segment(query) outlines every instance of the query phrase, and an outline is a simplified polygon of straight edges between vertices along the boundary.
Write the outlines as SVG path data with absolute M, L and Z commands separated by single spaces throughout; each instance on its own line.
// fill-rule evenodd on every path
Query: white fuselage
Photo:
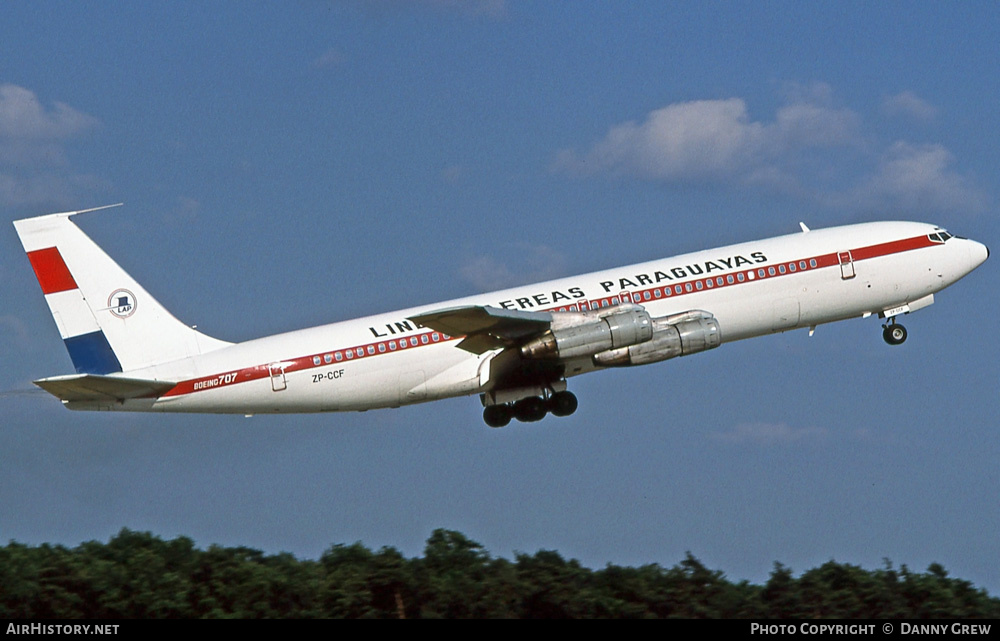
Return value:
M 528 311 L 574 311 L 631 302 L 642 305 L 652 316 L 659 317 L 691 310 L 705 310 L 717 319 L 722 343 L 850 318 L 884 313 L 909 304 L 919 307 L 929 303 L 933 294 L 960 279 L 985 260 L 988 252 L 981 243 L 954 237 L 943 243 L 929 238 L 939 228 L 921 223 L 883 222 L 812 231 L 692 253 L 679 256 L 251 340 L 173 362 L 121 373 L 127 377 L 181 381 L 161 398 L 108 403 L 95 401 L 68 403 L 70 408 L 231 413 L 309 412 L 367 410 L 485 392 L 489 386 L 487 363 L 493 353 L 475 354 L 457 348 L 458 339 L 416 325 L 409 317 L 436 309 L 472 305 Z M 597 369 L 589 358 L 566 363 L 565 377 Z

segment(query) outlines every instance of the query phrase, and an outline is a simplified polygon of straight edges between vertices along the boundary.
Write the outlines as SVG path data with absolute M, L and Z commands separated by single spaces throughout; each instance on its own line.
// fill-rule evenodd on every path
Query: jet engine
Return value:
M 553 313 L 553 323 L 549 330 L 521 346 L 522 357 L 535 359 L 567 359 L 592 356 L 598 353 L 634 345 L 650 340 L 654 335 L 653 320 L 640 305 L 627 304 L 591 312 L 563 312 Z
M 652 338 L 643 342 L 601 352 L 593 356 L 594 364 L 601 367 L 612 367 L 641 365 L 656 362 L 703 351 L 717 347 L 722 342 L 717 320 L 705 311 L 693 310 L 684 313 L 652 319 Z

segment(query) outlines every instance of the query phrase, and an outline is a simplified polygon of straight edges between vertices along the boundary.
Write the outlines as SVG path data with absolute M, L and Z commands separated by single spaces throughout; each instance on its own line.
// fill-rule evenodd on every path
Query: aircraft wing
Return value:
M 175 386 L 176 382 L 128 378 L 91 374 L 78 374 L 46 378 L 34 381 L 35 384 L 65 402 L 98 401 L 123 401 L 128 399 L 159 396 Z
M 475 354 L 480 354 L 493 349 L 511 346 L 525 338 L 542 333 L 550 327 L 552 320 L 552 314 L 547 312 L 534 312 L 502 309 L 489 306 L 463 306 L 433 311 L 408 318 L 421 325 L 451 336 L 466 336 L 457 347 Z

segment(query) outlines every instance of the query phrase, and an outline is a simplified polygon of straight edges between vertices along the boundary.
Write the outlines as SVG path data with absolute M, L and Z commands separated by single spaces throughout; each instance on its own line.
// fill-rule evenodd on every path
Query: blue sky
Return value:
M 590 566 L 678 562 L 687 551 L 736 580 L 765 581 L 776 560 L 800 572 L 831 559 L 878 568 L 885 558 L 921 571 L 937 561 L 954 574 L 1000 594 L 1000 440 L 996 408 L 1000 350 L 994 335 L 999 280 L 992 260 L 906 321 L 910 337 L 900 349 L 883 345 L 877 320 L 859 320 L 736 343 L 690 358 L 572 380 L 582 407 L 572 418 L 489 430 L 475 398 L 359 414 L 277 417 L 107 415 L 69 412 L 43 393 L 26 393 L 32 379 L 73 371 L 9 220 L 124 201 L 126 207 L 82 217 L 81 226 L 180 318 L 219 338 L 237 340 L 735 242 L 831 225 L 888 218 L 932 222 L 996 248 L 1000 113 L 996 43 L 1000 17 L 991 3 L 590 3 L 382 0 L 366 2 L 142 3 L 114 9 L 103 3 L 5 3 L 0 13 L 0 292 L 0 540 L 67 543 L 107 538 L 123 527 L 314 558 L 331 544 L 358 541 L 418 555 L 434 527 L 457 528 L 498 556 L 553 548 Z

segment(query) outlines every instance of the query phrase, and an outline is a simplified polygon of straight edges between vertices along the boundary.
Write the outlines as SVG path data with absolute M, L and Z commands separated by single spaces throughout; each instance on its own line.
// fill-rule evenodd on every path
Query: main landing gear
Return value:
M 907 337 L 907 331 L 904 326 L 895 322 L 895 317 L 889 319 L 889 322 L 883 326 L 883 338 L 886 343 L 890 345 L 898 345 L 903 343 Z
M 561 391 L 553 394 L 546 399 L 537 396 L 525 398 L 509 404 L 488 405 L 484 408 L 483 415 L 484 422 L 490 427 L 497 428 L 506 426 L 513 417 L 522 422 L 533 422 L 540 421 L 548 413 L 561 417 L 573 414 L 579 405 L 576 396 L 568 391 Z

